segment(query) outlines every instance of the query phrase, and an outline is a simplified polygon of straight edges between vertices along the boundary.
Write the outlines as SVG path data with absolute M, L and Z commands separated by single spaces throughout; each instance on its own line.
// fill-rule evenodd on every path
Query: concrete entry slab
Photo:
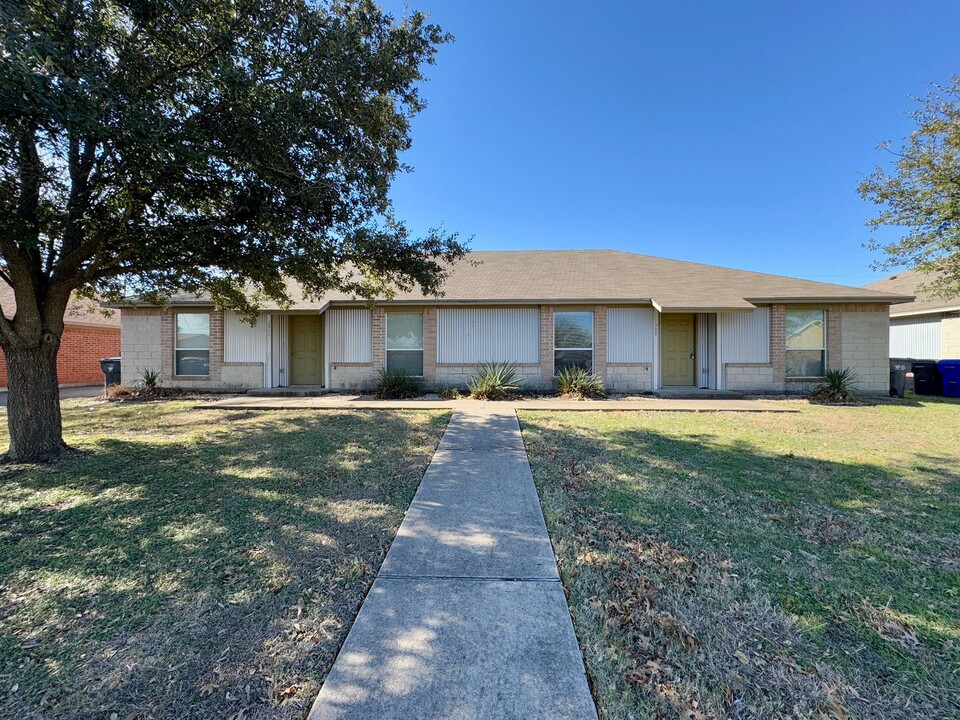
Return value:
M 355 719 L 449 720 L 520 719 L 596 720 L 597 716 L 520 432 L 514 411 L 499 408 L 494 412 L 455 412 L 394 542 L 309 715 L 309 720 Z
M 311 713 L 309 720 L 384 720 L 388 718 L 454 720 L 577 720 L 597 717 L 586 682 L 581 654 L 576 644 L 563 590 L 558 582 L 519 582 L 460 580 L 414 580 L 378 579 L 374 584 Z

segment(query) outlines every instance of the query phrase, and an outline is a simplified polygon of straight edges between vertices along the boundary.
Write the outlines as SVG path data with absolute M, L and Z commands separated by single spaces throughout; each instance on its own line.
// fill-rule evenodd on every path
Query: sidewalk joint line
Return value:
M 416 580 L 447 580 L 493 582 L 519 582 L 542 583 L 559 583 L 560 579 L 556 577 L 509 577 L 487 576 L 468 576 L 434 575 L 402 574 L 382 573 L 377 576 L 377 579 Z

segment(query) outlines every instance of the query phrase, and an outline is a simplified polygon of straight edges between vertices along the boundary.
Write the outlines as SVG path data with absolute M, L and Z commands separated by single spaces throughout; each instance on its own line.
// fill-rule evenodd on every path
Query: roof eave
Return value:
M 912 302 L 915 298 L 911 296 L 899 295 L 872 295 L 868 296 L 858 295 L 848 296 L 812 296 L 790 297 L 749 297 L 744 299 L 752 303 L 779 304 L 839 303 L 895 304 Z
M 953 306 L 938 306 L 938 307 L 909 310 L 902 312 L 891 312 L 891 317 L 907 317 L 924 315 L 960 312 L 960 305 L 955 305 Z

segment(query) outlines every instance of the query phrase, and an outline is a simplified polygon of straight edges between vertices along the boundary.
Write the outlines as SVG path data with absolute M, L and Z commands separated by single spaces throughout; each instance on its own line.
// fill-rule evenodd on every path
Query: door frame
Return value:
M 322 388 L 326 386 L 325 362 L 326 358 L 326 338 L 324 317 L 322 313 L 296 313 L 288 315 L 288 353 L 287 364 L 289 371 L 287 386 L 302 385 L 318 385 Z M 296 350 L 295 333 L 298 320 L 305 317 L 315 318 L 319 326 L 318 361 L 317 360 L 316 374 L 319 379 L 319 383 L 298 383 L 294 381 L 294 354 Z
M 699 387 L 698 380 L 697 332 L 697 313 L 660 313 L 660 337 L 658 362 L 660 366 L 659 379 L 660 388 L 669 387 L 681 388 L 686 387 L 694 388 Z M 667 317 L 685 316 L 689 318 L 692 331 L 692 343 L 693 353 L 691 379 L 689 383 L 673 385 L 666 383 L 664 355 L 666 351 L 666 343 L 662 340 L 665 336 L 664 323 Z

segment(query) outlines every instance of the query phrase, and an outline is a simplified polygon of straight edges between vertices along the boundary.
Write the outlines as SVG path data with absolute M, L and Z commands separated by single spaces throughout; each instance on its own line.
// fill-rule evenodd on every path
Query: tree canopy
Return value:
M 416 11 L 398 20 L 367 0 L 0 0 L 3 52 L 0 56 L 0 277 L 16 291 L 17 311 L 13 318 L 0 317 L 0 345 L 11 362 L 11 394 L 15 391 L 19 355 L 55 352 L 63 329 L 62 315 L 72 292 L 116 300 L 129 293 L 157 300 L 176 290 L 209 292 L 217 304 L 252 314 L 257 295 L 285 302 L 287 279 L 295 279 L 309 295 L 336 288 L 367 299 L 418 286 L 427 294 L 438 292 L 446 264 L 465 253 L 455 235 L 434 231 L 415 239 L 390 210 L 389 187 L 411 142 L 410 119 L 425 107 L 419 90 L 425 68 L 449 36 Z
M 924 98 L 917 99 L 920 106 L 913 113 L 916 126 L 897 153 L 893 171 L 878 167 L 858 186 L 861 196 L 882 207 L 879 214 L 867 222 L 875 228 L 887 226 L 905 230 L 906 234 L 891 242 L 870 242 L 868 248 L 882 251 L 884 258 L 876 263 L 876 267 L 888 269 L 906 266 L 931 274 L 925 288 L 934 294 L 947 298 L 960 294 L 960 76 L 954 76 L 949 84 L 937 86 Z M 885 142 L 880 146 L 888 150 L 892 144 Z

